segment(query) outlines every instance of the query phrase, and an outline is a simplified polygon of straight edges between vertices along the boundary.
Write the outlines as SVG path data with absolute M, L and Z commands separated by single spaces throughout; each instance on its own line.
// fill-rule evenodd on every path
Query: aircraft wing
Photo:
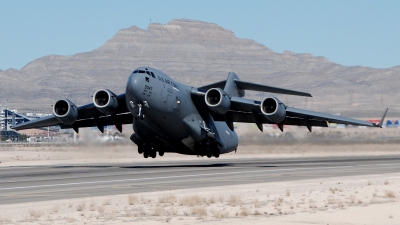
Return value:
M 381 127 L 383 120 L 386 115 L 387 111 L 385 112 L 380 124 L 376 124 L 366 121 L 358 120 L 350 118 L 328 114 L 312 111 L 291 107 L 286 107 L 286 118 L 282 122 L 283 125 L 315 126 L 319 126 L 326 127 L 326 122 L 331 123 L 335 123 L 353 125 L 373 127 Z M 242 98 L 238 97 L 231 97 L 231 110 L 228 111 L 227 115 L 232 115 L 236 114 L 234 118 L 233 122 L 252 122 L 257 121 L 257 119 L 249 120 L 242 116 L 237 113 L 250 113 L 254 116 L 255 115 L 259 118 L 258 121 L 265 123 L 273 123 L 265 118 L 261 112 L 261 102 L 249 99 Z
M 63 129 L 68 128 L 72 128 L 76 131 L 78 131 L 79 127 L 89 127 L 96 126 L 103 132 L 104 126 L 111 125 L 115 125 L 118 130 L 122 131 L 122 124 L 129 124 L 133 122 L 133 116 L 130 114 L 125 102 L 125 94 L 117 95 L 118 107 L 114 115 L 106 115 L 102 113 L 97 109 L 93 103 L 81 106 L 77 108 L 78 112 L 78 116 L 76 121 L 72 125 L 65 124 L 59 121 L 56 116 L 52 115 L 35 120 L 24 123 L 18 124 L 11 129 L 20 130 L 35 128 L 38 128 L 50 126 L 59 126 Z
M 387 112 L 387 109 L 379 124 L 375 124 L 370 122 L 339 116 L 333 115 L 312 111 L 291 107 L 285 106 L 286 116 L 283 121 L 278 124 L 282 130 L 282 125 L 288 125 L 307 126 L 310 131 L 312 126 L 323 127 L 327 127 L 329 123 L 335 123 L 353 125 L 372 127 L 381 127 Z M 216 121 L 238 122 L 249 123 L 255 123 L 262 129 L 260 124 L 275 124 L 275 123 L 267 119 L 261 111 L 261 102 L 254 100 L 240 97 L 232 96 L 230 100 L 231 105 L 229 110 L 226 114 L 222 115 L 213 112 L 212 115 Z M 204 107 L 207 107 L 204 99 L 205 93 L 200 90 L 192 91 L 192 96 L 197 99 L 197 101 L 204 103 Z

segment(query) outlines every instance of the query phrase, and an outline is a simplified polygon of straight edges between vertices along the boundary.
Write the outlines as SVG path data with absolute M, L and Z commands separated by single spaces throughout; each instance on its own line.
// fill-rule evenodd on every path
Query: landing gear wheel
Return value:
M 221 153 L 217 152 L 215 154 L 214 152 L 214 157 L 217 158 L 219 158 L 220 154 Z
M 164 154 L 165 153 L 161 151 L 160 153 L 159 151 L 159 156 L 163 156 Z
M 150 155 L 152 158 L 156 158 L 156 152 L 155 151 L 151 152 L 151 155 Z
M 149 155 L 147 151 L 145 151 L 144 153 L 143 151 L 143 156 L 144 158 L 148 158 Z
M 139 145 L 138 148 L 138 153 L 141 154 L 145 151 L 145 147 L 142 143 L 142 145 Z
M 207 153 L 207 157 L 210 158 L 212 157 L 212 155 L 209 151 L 209 153 Z

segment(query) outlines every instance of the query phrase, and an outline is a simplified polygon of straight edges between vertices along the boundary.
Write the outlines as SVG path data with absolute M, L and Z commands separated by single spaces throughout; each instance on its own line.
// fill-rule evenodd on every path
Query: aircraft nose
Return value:
M 142 74 L 136 73 L 132 73 L 134 74 L 131 74 L 128 80 L 126 93 L 128 96 L 129 97 L 138 100 L 139 97 L 144 88 L 144 78 Z

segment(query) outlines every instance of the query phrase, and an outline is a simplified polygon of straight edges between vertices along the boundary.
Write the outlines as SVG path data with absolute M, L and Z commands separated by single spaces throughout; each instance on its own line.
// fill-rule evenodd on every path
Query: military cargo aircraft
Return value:
M 218 157 L 222 154 L 231 152 L 236 150 L 238 146 L 238 137 L 234 129 L 233 122 L 255 123 L 262 132 L 264 124 L 276 124 L 283 132 L 283 125 L 306 126 L 311 133 L 313 127 L 328 127 L 328 122 L 371 127 L 381 127 L 387 112 L 387 108 L 379 124 L 338 116 L 315 112 L 287 106 L 275 97 L 269 97 L 260 102 L 255 100 L 244 98 L 246 90 L 312 97 L 309 93 L 290 90 L 243 81 L 235 73 L 230 72 L 225 80 L 197 88 L 176 82 L 163 72 L 149 67 L 141 67 L 134 70 L 129 77 L 124 94 L 117 95 L 107 89 L 99 90 L 94 93 L 92 103 L 78 107 L 68 99 L 58 100 L 53 106 L 53 115 L 13 126 L 13 129 L 18 130 L 59 125 L 62 129 L 71 128 L 78 132 L 81 127 L 96 127 L 104 133 L 104 126 L 113 125 L 122 133 L 122 124 L 133 124 L 134 133 L 130 138 L 138 147 L 138 152 L 146 158 L 150 157 L 155 158 L 158 153 L 161 157 L 166 152 L 213 157 Z

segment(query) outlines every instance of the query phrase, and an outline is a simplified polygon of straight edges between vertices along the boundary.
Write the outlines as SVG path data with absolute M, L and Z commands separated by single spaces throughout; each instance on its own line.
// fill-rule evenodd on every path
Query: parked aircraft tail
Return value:
M 388 111 L 388 108 L 387 108 L 380 121 L 377 125 L 374 125 L 381 128 L 382 128 L 383 123 L 385 118 Z

